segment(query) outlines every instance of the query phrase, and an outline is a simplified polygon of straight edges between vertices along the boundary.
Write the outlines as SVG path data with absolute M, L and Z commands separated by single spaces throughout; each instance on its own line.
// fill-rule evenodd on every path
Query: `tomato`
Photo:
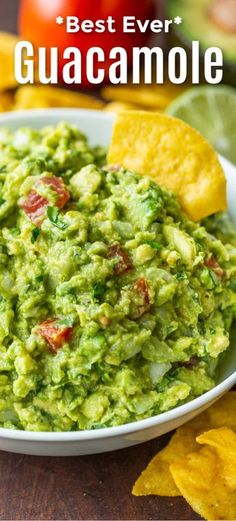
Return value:
M 47 199 L 38 194 L 35 190 L 31 190 L 28 195 L 26 200 L 23 202 L 21 206 L 30 219 L 30 220 L 36 224 L 38 224 L 42 215 L 43 215 L 46 207 L 47 207 L 48 203 Z
M 26 200 L 22 204 L 21 206 L 32 222 L 36 224 L 40 224 L 40 221 L 48 205 L 48 200 L 44 197 L 37 193 L 36 189 L 32 189 L 27 196 Z M 50 186 L 58 194 L 58 198 L 56 204 L 57 208 L 62 208 L 66 203 L 69 199 L 69 193 L 62 179 L 58 177 L 52 176 L 45 176 L 39 183 L 43 183 Z
M 126 273 L 132 269 L 132 265 L 131 261 L 126 253 L 118 243 L 117 243 L 110 246 L 108 252 L 109 258 L 118 258 L 119 260 L 117 264 L 115 265 L 114 270 L 115 274 L 118 275 Z
M 218 277 L 218 278 L 222 278 L 224 274 L 224 272 L 223 270 L 218 263 L 214 256 L 211 256 L 209 259 L 205 260 L 205 265 L 215 273 Z
M 141 316 L 150 309 L 150 300 L 149 289 L 148 284 L 145 278 L 141 277 L 134 283 L 133 288 L 133 300 L 132 305 L 133 309 L 130 318 L 134 320 L 140 317 Z
M 39 334 L 45 339 L 52 349 L 54 351 L 62 347 L 64 343 L 68 342 L 73 328 L 59 323 L 57 319 L 48 319 L 40 324 L 38 330 Z
M 66 203 L 69 199 L 70 198 L 69 193 L 62 179 L 62 178 L 54 176 L 45 176 L 42 180 L 43 183 L 50 186 L 58 195 L 58 200 L 57 198 L 56 206 L 59 208 L 63 208 Z
M 84 71 L 85 56 L 89 48 L 98 46 L 102 48 L 107 56 L 112 47 L 121 46 L 127 51 L 128 57 L 128 61 L 131 62 L 132 54 L 132 47 L 144 45 L 149 37 L 149 32 L 141 33 L 138 29 L 133 33 L 123 33 L 123 16 L 133 16 L 142 21 L 153 18 L 155 13 L 154 0 L 101 0 L 97 1 L 91 0 L 55 0 L 51 1 L 45 0 L 21 0 L 21 4 L 19 18 L 19 31 L 22 39 L 31 41 L 37 47 L 57 47 L 60 55 L 59 70 L 60 77 L 62 80 L 62 71 L 64 63 L 62 58 L 63 52 L 67 47 L 78 47 L 82 53 L 82 70 Z M 88 19 L 94 22 L 98 20 L 106 20 L 108 16 L 112 16 L 115 21 L 116 32 L 109 32 L 107 26 L 105 32 L 97 34 L 94 30 L 90 33 L 81 32 L 73 33 L 66 33 L 66 24 L 56 25 L 56 19 L 59 15 L 65 19 L 66 16 L 77 16 L 80 21 Z M 105 68 L 107 80 L 109 66 L 113 62 L 107 58 L 105 64 L 101 64 Z M 82 85 L 90 86 L 85 74 L 83 72 Z M 97 64 L 97 70 L 101 65 Z

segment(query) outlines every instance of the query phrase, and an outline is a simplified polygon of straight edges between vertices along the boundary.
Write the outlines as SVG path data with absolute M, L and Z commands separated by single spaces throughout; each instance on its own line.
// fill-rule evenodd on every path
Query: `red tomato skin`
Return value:
M 52 187 L 54 191 L 58 194 L 58 199 L 56 205 L 59 208 L 63 208 L 64 206 L 68 201 L 70 197 L 69 193 L 62 179 L 62 178 L 54 176 L 45 176 L 42 180 L 43 183 Z
M 41 224 L 43 215 L 48 205 L 48 200 L 39 194 L 37 192 L 34 188 L 28 194 L 26 200 L 22 203 L 21 207 L 25 212 L 33 223 L 39 225 Z M 54 191 L 58 194 L 58 199 L 55 205 L 59 208 L 63 208 L 66 203 L 70 197 L 69 193 L 62 179 L 58 177 L 54 176 L 46 176 L 40 180 L 38 184 L 43 183 L 52 187 Z
M 89 48 L 98 46 L 102 48 L 107 56 L 112 48 L 118 46 L 122 46 L 127 52 L 129 65 L 131 63 L 132 53 L 132 48 L 136 46 L 142 46 L 146 44 L 151 32 L 142 33 L 137 29 L 135 33 L 124 33 L 122 20 L 124 16 L 134 16 L 142 21 L 156 17 L 154 0 L 100 0 L 95 2 L 94 0 L 54 0 L 50 2 L 47 0 L 21 0 L 18 24 L 19 32 L 22 39 L 31 41 L 36 47 L 58 47 L 60 57 L 59 62 L 59 73 L 60 81 L 63 81 L 62 72 L 64 62 L 62 57 L 64 49 L 70 46 L 80 48 L 82 55 L 82 66 L 83 70 L 82 79 L 82 85 L 77 86 L 95 87 L 87 81 L 85 70 L 85 62 L 86 54 Z M 55 20 L 57 16 L 76 16 L 81 20 L 88 19 L 94 22 L 99 19 L 106 20 L 108 16 L 112 16 L 115 21 L 116 32 L 110 32 L 106 29 L 104 33 L 95 33 L 97 32 L 85 33 L 80 31 L 77 33 L 66 33 L 66 24 L 57 25 Z M 98 63 L 95 69 L 104 68 L 106 73 L 106 82 L 108 79 L 108 69 L 112 62 L 107 58 L 104 63 Z
M 118 258 L 119 260 L 115 267 L 114 266 L 114 271 L 116 275 L 120 275 L 129 272 L 132 268 L 133 267 L 131 261 L 128 256 L 127 254 L 118 243 L 111 245 L 108 250 L 108 254 L 109 258 Z
M 133 290 L 142 298 L 142 304 L 139 305 L 136 310 L 130 318 L 134 320 L 138 319 L 140 317 L 150 309 L 150 299 L 148 283 L 144 277 L 141 277 L 135 282 L 133 286 Z
M 50 346 L 53 351 L 57 351 L 59 348 L 63 347 L 64 343 L 68 342 L 72 331 L 71 327 L 64 326 L 60 326 L 56 325 L 57 323 L 57 319 L 48 319 L 40 324 L 38 330 L 39 334 L 45 339 Z
M 22 203 L 21 207 L 25 212 L 33 223 L 38 225 L 44 212 L 46 207 L 47 207 L 48 203 L 47 199 L 43 197 L 34 190 L 32 189 L 29 193 L 26 200 Z
M 223 277 L 224 273 L 224 271 L 220 266 L 214 256 L 212 256 L 206 260 L 205 261 L 205 265 L 215 273 L 220 279 Z

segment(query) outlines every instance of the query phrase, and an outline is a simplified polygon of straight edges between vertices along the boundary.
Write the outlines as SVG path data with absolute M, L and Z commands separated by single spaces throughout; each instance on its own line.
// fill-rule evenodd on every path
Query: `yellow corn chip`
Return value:
M 196 512 L 205 518 L 210 520 L 221 519 L 227 520 L 236 519 L 236 433 L 229 429 L 225 427 L 217 429 L 213 429 L 203 434 L 196 439 L 198 443 L 210 445 L 205 447 L 199 451 L 188 455 L 185 459 L 170 465 L 170 470 L 177 485 L 183 496 Z
M 137 496 L 154 494 L 162 496 L 178 496 L 180 493 L 172 477 L 169 467 L 172 463 L 180 461 L 185 458 L 188 453 L 199 450 L 199 446 L 195 438 L 207 429 L 215 428 L 219 428 L 223 426 L 236 430 L 236 391 L 230 391 L 208 409 L 189 422 L 177 429 L 167 446 L 154 457 L 138 479 L 134 485 L 132 493 Z
M 147 88 L 137 88 L 135 89 L 131 87 L 107 87 L 103 89 L 102 94 L 105 99 L 111 100 L 123 103 L 127 103 L 132 102 L 146 109 L 155 109 L 164 110 L 169 104 L 171 100 L 165 93 L 161 94 Z
M 167 446 L 156 455 L 151 461 L 136 482 L 133 488 L 132 492 L 134 496 L 152 495 L 152 494 L 156 495 L 173 497 L 181 495 L 170 473 L 169 468 L 170 462 L 173 462 L 183 458 L 188 452 L 194 450 L 196 444 L 195 439 L 192 435 L 192 432 L 187 432 L 184 440 L 183 435 L 176 431 Z
M 193 509 L 196 512 L 207 520 L 236 520 L 236 489 L 229 486 L 225 479 L 222 469 L 222 464 L 221 460 L 214 449 L 210 447 L 205 447 L 195 453 L 189 454 L 186 458 L 177 463 L 173 463 L 170 467 L 171 473 L 182 495 Z
M 15 35 L 8 33 L 4 32 L 0 32 L 0 90 L 8 89 L 13 88 L 17 85 L 14 75 L 14 52 L 15 46 L 19 40 Z
M 19 88 L 16 93 L 15 100 L 15 109 L 18 110 L 23 109 L 55 107 L 65 107 L 93 109 L 101 109 L 104 104 L 99 100 L 91 96 L 79 92 L 58 88 L 54 86 L 47 86 L 35 85 L 33 86 L 24 86 Z
M 111 146 L 108 155 L 108 163 L 113 164 L 119 164 L 124 167 L 152 177 L 157 183 L 174 192 L 178 198 L 184 210 L 192 220 L 197 221 L 215 212 L 223 210 L 227 207 L 226 200 L 226 182 L 224 174 L 216 153 L 209 143 L 195 130 L 181 120 L 159 113 L 127 111 L 118 114 L 115 121 Z
M 131 84 L 126 86 L 108 86 L 103 88 L 101 92 L 103 98 L 107 100 L 128 103 L 133 103 L 142 107 L 142 109 L 157 110 L 164 110 L 169 105 L 171 101 L 183 91 L 183 87 L 168 85 L 159 85 L 161 86 L 153 85 L 147 86 L 139 85 L 141 86 Z
M 215 448 L 222 461 L 223 467 L 223 472 L 225 480 L 232 489 L 233 487 L 236 491 L 236 433 L 232 430 L 226 427 L 224 427 L 217 429 L 213 429 L 197 437 L 197 442 L 201 444 L 206 444 L 210 446 Z
M 208 415 L 207 416 L 207 425 L 205 425 L 205 430 L 209 428 L 219 428 L 224 426 L 236 432 L 236 391 L 231 391 L 226 393 L 223 397 L 206 410 L 204 414 Z M 197 418 L 199 418 L 203 415 L 201 415 Z

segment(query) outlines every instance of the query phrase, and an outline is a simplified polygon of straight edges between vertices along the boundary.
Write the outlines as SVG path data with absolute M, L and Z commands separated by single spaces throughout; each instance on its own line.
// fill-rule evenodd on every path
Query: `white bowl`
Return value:
M 9 429 L 0 428 L 0 450 L 35 455 L 64 456 L 82 455 L 116 450 L 150 440 L 174 429 L 192 418 L 208 407 L 236 383 L 236 339 L 232 342 L 232 346 L 221 367 L 221 372 L 218 385 L 203 395 L 187 403 L 172 410 L 150 418 L 116 427 L 93 430 L 55 433 L 18 431 Z M 11 113 L 0 115 L 0 126 L 7 126 L 15 129 L 22 126 L 29 126 L 37 128 L 50 124 L 55 124 L 62 120 L 78 126 L 84 132 L 89 136 L 91 144 L 109 145 L 111 135 L 113 116 L 102 112 L 94 111 L 70 109 L 46 109 Z M 228 202 L 230 212 L 236 225 L 236 168 L 226 160 L 221 158 L 227 181 Z

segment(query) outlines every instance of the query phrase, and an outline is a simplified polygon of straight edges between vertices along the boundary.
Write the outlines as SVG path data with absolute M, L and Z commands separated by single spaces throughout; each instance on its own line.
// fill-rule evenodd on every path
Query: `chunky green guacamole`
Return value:
M 96 428 L 122 424 L 166 411 L 207 391 L 215 384 L 220 356 L 229 346 L 229 333 L 236 309 L 236 255 L 235 238 L 226 216 L 216 216 L 206 220 L 205 225 L 190 222 L 183 214 L 175 197 L 151 181 L 132 172 L 105 165 L 104 150 L 90 148 L 85 137 L 76 129 L 64 124 L 36 131 L 26 128 L 13 133 L 7 129 L 0 132 L 0 423 L 3 427 L 41 431 L 59 431 Z

